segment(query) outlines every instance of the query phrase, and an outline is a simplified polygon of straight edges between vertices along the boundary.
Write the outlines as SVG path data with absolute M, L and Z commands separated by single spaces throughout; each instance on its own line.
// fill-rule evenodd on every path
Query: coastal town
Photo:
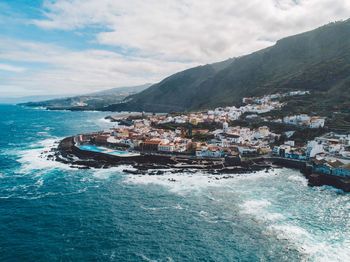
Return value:
M 297 115 L 286 116 L 281 119 L 263 118 L 262 124 L 255 128 L 231 125 L 240 118 L 253 119 L 259 115 L 274 110 L 279 110 L 286 104 L 279 99 L 290 96 L 310 95 L 309 91 L 296 91 L 283 94 L 273 94 L 260 97 L 244 98 L 242 107 L 237 108 L 233 106 L 200 112 L 184 114 L 133 114 L 119 115 L 108 117 L 115 122 L 115 127 L 104 131 L 86 134 L 75 135 L 75 142 L 81 150 L 93 151 L 123 157 L 145 155 L 184 156 L 197 159 L 232 158 L 246 159 L 261 157 L 275 157 L 303 162 L 312 167 L 313 172 L 342 177 L 350 177 L 350 134 L 339 134 L 332 132 L 325 133 L 312 139 L 297 144 L 292 138 L 295 131 L 288 131 L 281 133 L 274 132 L 268 127 L 268 123 L 278 123 L 287 127 L 297 126 L 304 129 L 323 130 L 326 118 L 321 116 Z

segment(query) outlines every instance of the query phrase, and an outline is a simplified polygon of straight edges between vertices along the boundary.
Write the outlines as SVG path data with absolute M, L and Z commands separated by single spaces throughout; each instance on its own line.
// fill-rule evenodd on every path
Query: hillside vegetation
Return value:
M 105 110 L 120 111 L 124 110 L 156 112 L 187 111 L 193 111 L 229 105 L 239 105 L 243 97 L 264 95 L 279 92 L 286 92 L 292 90 L 310 90 L 311 97 L 292 102 L 291 107 L 296 111 L 320 113 L 336 111 L 344 112 L 350 109 L 350 20 L 327 24 L 312 31 L 281 39 L 273 46 L 248 55 L 218 63 L 201 66 L 189 69 L 170 76 L 140 93 L 128 97 L 126 102 L 109 106 Z M 347 120 L 347 114 L 343 117 Z
M 150 86 L 150 84 L 143 84 L 145 85 L 136 86 L 115 88 L 101 91 L 89 94 L 71 97 L 55 99 L 48 100 L 36 102 L 23 103 L 20 105 L 39 107 L 44 107 L 49 109 L 66 110 L 96 110 L 99 108 L 103 108 L 116 103 L 121 102 L 128 96 L 135 93 L 140 92 Z

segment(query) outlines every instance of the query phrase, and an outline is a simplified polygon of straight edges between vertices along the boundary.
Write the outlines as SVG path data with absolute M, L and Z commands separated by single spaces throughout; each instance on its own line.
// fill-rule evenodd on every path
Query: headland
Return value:
M 139 113 L 121 113 L 105 117 L 115 126 L 106 130 L 68 137 L 61 142 L 56 153 L 56 160 L 84 168 L 104 168 L 123 165 L 131 165 L 132 169 L 124 170 L 135 174 L 154 173 L 161 174 L 163 169 L 178 172 L 194 172 L 198 171 L 219 174 L 250 172 L 281 166 L 296 168 L 305 174 L 309 181 L 310 186 L 329 185 L 342 189 L 346 192 L 350 192 L 350 133 L 336 133 L 325 129 L 326 118 L 321 116 L 311 116 L 304 114 L 284 117 L 283 119 L 275 119 L 257 116 L 273 111 L 278 111 L 287 104 L 281 100 L 287 97 L 311 95 L 306 91 L 297 91 L 288 93 L 268 95 L 243 99 L 244 105 L 238 108 L 234 106 L 200 112 L 161 114 Z
M 316 186 L 329 185 L 342 190 L 345 192 L 350 192 L 350 180 L 346 178 L 319 173 L 315 173 L 313 168 L 308 162 L 299 160 L 283 158 L 274 156 L 254 157 L 243 159 L 236 157 L 228 156 L 221 158 L 200 158 L 182 154 L 175 155 L 165 154 L 144 153 L 137 155 L 120 156 L 99 152 L 80 149 L 75 142 L 75 137 L 69 137 L 62 139 L 54 153 L 55 160 L 79 169 L 102 168 L 107 168 L 127 165 L 133 167 L 124 169 L 124 172 L 137 175 L 149 174 L 154 175 L 160 175 L 165 172 L 182 173 L 194 173 L 198 171 L 211 174 L 222 174 L 223 179 L 231 177 L 229 175 L 248 173 L 264 170 L 267 172 L 271 168 L 276 168 L 285 167 L 297 169 L 304 174 L 308 181 L 308 186 Z M 50 154 L 50 158 L 54 157 Z

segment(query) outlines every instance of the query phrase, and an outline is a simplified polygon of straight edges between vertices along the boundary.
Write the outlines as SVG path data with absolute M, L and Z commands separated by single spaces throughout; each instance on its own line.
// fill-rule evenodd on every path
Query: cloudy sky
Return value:
M 331 22 L 350 18 L 350 1 L 344 0 L 155 0 L 0 0 L 0 97 L 15 97 L 31 95 L 64 94 L 86 93 L 110 88 L 148 83 L 154 83 L 175 72 L 198 65 L 224 60 L 231 57 L 240 56 L 274 44 L 280 38 L 309 30 Z

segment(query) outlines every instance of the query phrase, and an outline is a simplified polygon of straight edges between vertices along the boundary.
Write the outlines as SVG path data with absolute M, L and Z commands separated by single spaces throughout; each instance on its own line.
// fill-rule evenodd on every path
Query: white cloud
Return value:
M 130 0 L 126 1 L 116 0 L 61 0 L 53 2 L 46 2 L 47 14 L 47 20 L 34 21 L 37 25 L 48 29 L 53 28 L 57 29 L 72 30 L 98 24 L 106 28 L 105 32 L 97 34 L 97 41 L 102 44 L 120 46 L 126 49 L 136 49 L 140 54 L 156 56 L 162 59 L 185 59 L 200 63 L 207 63 L 245 54 L 270 45 L 280 38 L 312 29 L 332 21 L 349 18 L 350 10 L 350 1 L 337 0 L 219 0 L 162 0 Z
M 22 72 L 26 70 L 25 68 L 11 65 L 5 64 L 0 64 L 0 70 L 15 72 Z
M 350 13 L 350 1 L 336 0 L 177 0 L 48 0 L 43 4 L 45 19 L 31 21 L 44 30 L 58 30 L 78 31 L 85 28 L 98 27 L 100 31 L 96 33 L 94 42 L 101 45 L 99 49 L 74 51 L 56 45 L 40 43 L 34 40 L 26 42 L 10 39 L 0 39 L 0 60 L 16 62 L 20 65 L 11 69 L 17 74 L 0 75 L 0 88 L 16 87 L 29 94 L 33 92 L 52 93 L 67 93 L 90 92 L 114 87 L 156 82 L 173 73 L 196 65 L 208 63 L 246 54 L 274 44 L 280 38 L 312 29 L 332 21 L 347 19 Z M 21 71 L 21 62 L 42 63 L 46 66 Z M 103 50 L 104 45 L 117 46 L 126 51 L 127 55 Z
M 37 65 L 31 69 L 29 68 L 25 71 L 19 70 L 21 67 L 7 67 L 7 69 L 17 70 L 17 74 L 0 75 L 0 89 L 7 89 L 14 86 L 21 87 L 21 91 L 23 95 L 31 95 L 32 93 L 55 94 L 84 93 L 124 86 L 143 84 L 147 82 L 156 82 L 168 75 L 195 65 L 194 63 L 186 63 L 157 60 L 152 58 L 129 57 L 113 52 L 95 49 L 79 51 L 73 51 L 60 47 L 56 45 L 32 42 L 17 41 L 9 39 L 0 40 L 0 60 L 5 60 L 20 63 L 33 63 Z

